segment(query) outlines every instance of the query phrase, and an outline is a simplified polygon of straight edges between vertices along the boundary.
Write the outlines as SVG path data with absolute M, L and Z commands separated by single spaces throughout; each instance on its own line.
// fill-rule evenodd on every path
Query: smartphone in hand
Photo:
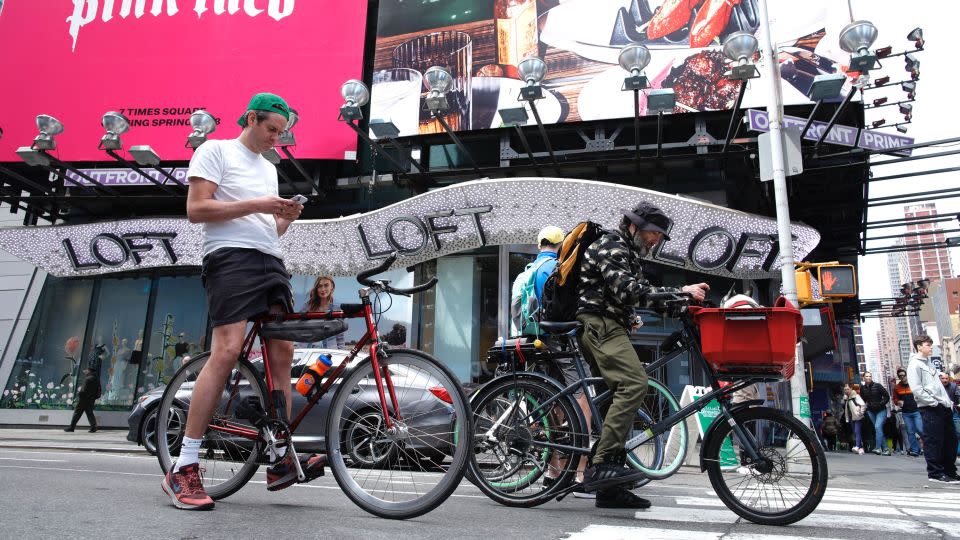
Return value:
M 292 197 L 291 198 L 290 200 L 298 203 L 302 205 L 306 203 L 309 199 L 307 197 L 301 194 L 297 194 Z

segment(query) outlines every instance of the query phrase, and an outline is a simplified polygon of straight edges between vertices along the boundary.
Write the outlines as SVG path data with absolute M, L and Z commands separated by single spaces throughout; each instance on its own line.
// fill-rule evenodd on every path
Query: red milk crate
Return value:
M 694 313 L 694 319 L 700 328 L 702 353 L 719 378 L 756 375 L 780 376 L 788 380 L 794 375 L 796 343 L 802 335 L 802 315 L 781 297 L 773 308 L 737 308 L 731 309 L 709 308 L 690 308 Z

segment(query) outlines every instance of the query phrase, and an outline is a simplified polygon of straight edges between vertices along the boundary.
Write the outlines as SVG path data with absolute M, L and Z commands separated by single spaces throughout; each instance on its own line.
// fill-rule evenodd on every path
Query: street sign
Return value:
M 840 125 L 833 125 L 824 142 L 845 146 L 862 148 L 870 150 L 886 150 L 914 144 L 914 138 L 867 130 L 861 130 L 855 127 Z M 751 131 L 769 132 L 769 119 L 766 111 L 751 109 L 746 112 Z M 803 138 L 807 140 L 818 141 L 826 129 L 827 122 L 813 121 Z M 784 115 L 783 120 L 783 127 L 795 129 L 801 131 L 807 122 L 806 118 L 795 117 Z M 909 156 L 913 150 L 896 151 L 897 154 Z

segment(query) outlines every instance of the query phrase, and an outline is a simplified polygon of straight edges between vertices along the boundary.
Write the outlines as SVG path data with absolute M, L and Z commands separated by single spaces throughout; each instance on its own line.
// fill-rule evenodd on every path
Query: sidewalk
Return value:
M 32 428 L 0 427 L 0 448 L 41 449 L 55 449 L 81 451 L 112 452 L 145 452 L 141 446 L 126 440 L 127 429 L 101 429 L 94 433 L 87 432 L 87 426 L 78 426 L 75 432 L 65 432 L 60 428 Z

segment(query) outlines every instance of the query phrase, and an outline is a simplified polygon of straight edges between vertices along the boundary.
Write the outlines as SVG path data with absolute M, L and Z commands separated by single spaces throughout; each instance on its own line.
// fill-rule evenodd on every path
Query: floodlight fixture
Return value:
M 25 146 L 17 148 L 16 152 L 18 156 L 22 160 L 28 165 L 33 166 L 49 166 L 51 162 L 50 156 L 31 146 L 29 147 Z
M 890 82 L 890 76 L 883 76 L 874 80 L 874 87 L 880 87 L 885 85 Z
M 543 95 L 541 84 L 547 73 L 547 65 L 541 58 L 534 56 L 530 56 L 521 61 L 517 67 L 520 79 L 527 83 L 521 89 L 520 98 L 529 101 L 541 99 Z
M 439 66 L 432 66 L 425 71 L 423 76 L 425 84 L 429 92 L 425 100 L 425 105 L 428 110 L 435 113 L 439 111 L 446 111 L 449 107 L 446 95 L 453 85 L 453 78 L 449 71 Z
M 354 120 L 360 120 L 363 118 L 361 109 L 369 100 L 370 94 L 368 89 L 364 83 L 358 80 L 352 79 L 345 82 L 341 87 L 341 95 L 346 103 L 340 107 L 340 114 L 339 118 L 345 121 L 350 122 Z
M 923 38 L 923 32 L 921 28 L 917 27 L 910 32 L 907 36 L 907 40 L 913 41 L 917 49 L 923 49 L 925 42 Z
M 626 71 L 631 74 L 624 79 L 622 90 L 626 91 L 631 90 L 635 91 L 643 89 L 648 86 L 648 78 L 641 73 L 649 63 L 651 58 L 650 52 L 647 47 L 641 44 L 632 44 L 622 48 L 618 58 L 619 65 Z
M 400 133 L 399 129 L 392 121 L 381 119 L 371 119 L 369 123 L 369 128 L 376 138 L 385 138 L 390 139 L 398 137 Z
M 825 74 L 815 76 L 807 95 L 813 101 L 819 101 L 838 98 L 841 95 L 843 86 L 846 81 L 846 76 L 840 72 L 836 74 Z
M 906 81 L 901 83 L 901 87 L 904 92 L 911 93 L 915 93 L 917 85 L 915 81 Z
M 119 150 L 123 147 L 120 135 L 129 131 L 130 127 L 129 120 L 121 113 L 114 111 L 109 111 L 103 115 L 101 122 L 107 133 L 101 138 L 99 148 L 105 150 Z
M 912 113 L 907 113 L 905 114 L 904 115 L 904 120 L 907 122 L 911 122 L 912 120 Z
M 901 114 L 908 115 L 912 113 L 912 104 L 908 103 L 902 103 L 899 107 Z
M 877 66 L 877 55 L 871 52 L 869 48 L 877 38 L 878 32 L 877 28 L 869 21 L 860 20 L 849 23 L 840 31 L 839 42 L 841 49 L 851 54 L 849 70 L 862 73 L 866 73 L 873 69 Z
M 914 81 L 919 79 L 919 73 L 920 61 L 913 54 L 909 53 L 904 56 L 905 64 L 905 71 L 911 73 L 911 76 Z
M 878 98 L 873 100 L 873 106 L 879 106 L 887 102 L 889 98 L 885 97 L 881 97 L 883 98 Z
M 666 89 L 656 89 L 650 90 L 647 94 L 647 105 L 648 109 L 659 112 L 671 110 L 676 106 L 676 94 L 672 88 Z
M 498 110 L 503 126 L 522 126 L 527 124 L 529 117 L 526 111 L 526 108 L 521 106 L 512 108 L 500 109 Z
M 885 119 L 878 119 L 880 120 L 873 121 L 871 125 L 872 125 L 873 130 L 874 129 L 878 128 L 886 123 Z
M 161 160 L 158 154 L 148 145 L 137 145 L 129 147 L 129 152 L 137 164 L 143 166 L 150 166 L 155 167 L 159 166 Z
M 49 115 L 41 114 L 36 117 L 36 123 L 38 128 L 39 134 L 33 141 L 32 148 L 39 150 L 51 150 L 56 149 L 56 145 L 55 136 L 63 132 L 64 128 L 63 124 L 55 118 Z
M 728 59 L 732 61 L 731 71 L 725 74 L 726 78 L 733 80 L 746 80 L 759 77 L 759 71 L 752 62 L 752 58 L 758 49 L 758 40 L 752 33 L 744 31 L 738 31 L 729 35 L 725 41 L 723 47 L 723 53 Z
M 274 165 L 279 165 L 282 159 L 280 155 L 275 148 L 272 147 L 267 150 L 261 154 L 267 161 Z
M 905 125 L 897 125 L 896 128 L 897 131 L 904 134 L 907 133 L 908 129 Z
M 285 130 L 279 135 L 278 146 L 295 146 L 296 142 L 295 138 L 291 130 L 297 123 L 299 119 L 298 113 L 295 109 L 289 108 L 289 116 Z
M 206 141 L 209 134 L 215 131 L 217 125 L 216 120 L 210 113 L 203 109 L 198 109 L 191 114 L 190 119 L 190 124 L 193 129 L 192 133 L 188 136 L 187 145 L 195 150 Z

